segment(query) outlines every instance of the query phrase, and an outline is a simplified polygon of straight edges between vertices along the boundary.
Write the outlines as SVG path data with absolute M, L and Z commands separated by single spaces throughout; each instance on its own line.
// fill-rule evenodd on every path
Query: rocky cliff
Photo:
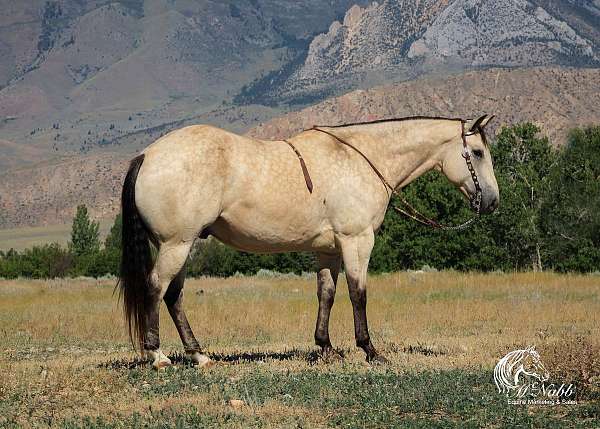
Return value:
M 305 60 L 285 78 L 281 77 L 263 98 L 285 99 L 292 102 L 318 98 L 354 87 L 367 87 L 376 83 L 407 80 L 424 73 L 444 73 L 495 66 L 506 67 L 538 66 L 542 65 L 597 66 L 600 60 L 600 3 L 596 0 L 544 1 L 511 0 L 386 0 L 366 7 L 354 6 L 348 10 L 342 22 L 333 22 L 327 32 L 317 36 L 311 42 Z

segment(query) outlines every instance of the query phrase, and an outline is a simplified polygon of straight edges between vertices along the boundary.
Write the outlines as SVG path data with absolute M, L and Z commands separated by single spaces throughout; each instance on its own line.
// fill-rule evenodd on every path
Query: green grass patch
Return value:
M 498 427 L 587 427 L 594 424 L 600 412 L 599 402 L 567 406 L 544 407 L 540 406 L 530 407 L 508 405 L 505 397 L 497 393 L 491 371 L 472 370 L 428 371 L 400 374 L 386 369 L 363 372 L 351 367 L 335 370 L 310 369 L 298 372 L 274 372 L 257 366 L 256 370 L 238 377 L 233 366 L 224 371 L 204 372 L 190 368 L 174 371 L 169 369 L 161 376 L 147 369 L 135 369 L 127 373 L 128 381 L 135 386 L 142 386 L 143 394 L 149 397 L 173 397 L 192 392 L 209 393 L 216 403 L 226 403 L 232 399 L 242 399 L 249 407 L 259 408 L 268 402 L 276 402 L 284 406 L 304 407 L 325 415 L 330 426 L 343 427 L 471 427 L 493 426 Z M 256 420 L 251 425 L 261 426 L 264 422 Z

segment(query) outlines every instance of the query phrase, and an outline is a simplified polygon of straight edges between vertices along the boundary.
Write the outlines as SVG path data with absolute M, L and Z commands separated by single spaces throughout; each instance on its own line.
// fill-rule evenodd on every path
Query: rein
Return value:
M 398 192 L 397 187 L 393 187 L 386 179 L 376 166 L 370 161 L 366 155 L 353 145 L 330 132 L 316 126 L 314 126 L 310 129 L 327 134 L 339 142 L 349 147 L 359 154 L 369 165 L 381 181 L 385 187 L 389 197 L 396 195 L 405 207 L 404 209 L 393 204 L 393 209 L 419 223 L 430 227 L 434 229 L 451 230 L 461 230 L 466 228 L 472 224 L 478 217 L 480 213 L 482 198 L 482 192 L 477 175 L 471 161 L 471 157 L 467 146 L 466 137 L 476 132 L 465 132 L 465 121 L 460 118 L 461 126 L 461 137 L 463 145 L 462 157 L 464 158 L 468 169 L 475 187 L 475 195 L 470 198 L 470 207 L 476 211 L 476 215 L 464 222 L 458 225 L 446 225 L 429 218 L 421 213 L 416 209 Z

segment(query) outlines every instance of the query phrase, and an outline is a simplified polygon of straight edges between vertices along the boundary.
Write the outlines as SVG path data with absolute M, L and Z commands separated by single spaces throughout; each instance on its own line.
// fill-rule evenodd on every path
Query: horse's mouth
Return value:
M 471 199 L 471 196 L 465 187 L 466 186 L 461 186 L 458 188 L 461 193 L 469 200 Z

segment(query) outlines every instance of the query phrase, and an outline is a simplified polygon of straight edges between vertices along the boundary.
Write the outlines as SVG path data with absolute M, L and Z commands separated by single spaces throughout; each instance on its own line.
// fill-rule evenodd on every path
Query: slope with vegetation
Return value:
M 37 161 L 51 156 L 101 150 L 115 140 L 127 135 L 219 109 L 238 93 L 243 85 L 271 71 L 279 69 L 304 52 L 311 37 L 327 28 L 330 22 L 354 3 L 365 4 L 365 0 L 349 0 L 288 2 L 283 0 L 228 1 L 142 0 L 32 0 L 24 1 L 0 0 L 3 13 L 0 22 L 0 126 L 3 139 L 23 146 L 23 154 L 15 153 L 6 160 L 0 156 L 0 168 L 31 162 L 26 155 L 34 148 L 40 152 Z

